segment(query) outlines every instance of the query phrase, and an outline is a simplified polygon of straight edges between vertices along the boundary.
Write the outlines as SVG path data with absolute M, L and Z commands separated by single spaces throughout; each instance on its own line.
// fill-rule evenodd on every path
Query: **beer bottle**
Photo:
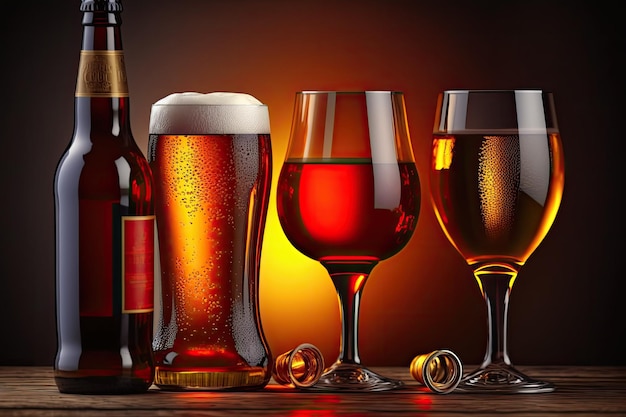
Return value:
M 73 136 L 57 167 L 54 182 L 56 249 L 56 283 L 57 351 L 54 366 L 55 381 L 60 392 L 93 394 L 132 393 L 146 391 L 154 380 L 154 361 L 152 348 L 154 293 L 154 217 L 152 197 L 152 175 L 147 161 L 133 138 L 130 125 L 129 98 L 120 27 L 122 7 L 120 0 L 81 0 L 83 33 L 75 95 L 75 116 Z

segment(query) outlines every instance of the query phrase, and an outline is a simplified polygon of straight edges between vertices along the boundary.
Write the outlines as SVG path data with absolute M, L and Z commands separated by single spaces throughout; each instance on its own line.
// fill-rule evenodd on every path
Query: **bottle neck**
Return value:
M 97 11 L 85 11 L 83 15 L 83 33 L 75 95 L 75 111 L 78 131 L 86 129 L 92 132 L 97 131 L 107 136 L 118 136 L 124 138 L 132 138 L 130 127 L 129 96 L 123 50 L 122 45 L 120 11 L 95 10 Z
M 121 26 L 122 20 L 120 11 L 113 12 L 107 11 L 85 11 L 83 15 L 82 23 L 83 27 L 83 31 L 82 50 L 123 50 L 122 45 Z

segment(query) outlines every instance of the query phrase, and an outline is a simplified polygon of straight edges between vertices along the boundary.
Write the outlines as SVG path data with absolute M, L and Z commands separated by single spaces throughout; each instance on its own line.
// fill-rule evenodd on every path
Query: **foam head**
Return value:
M 187 135 L 192 134 L 270 134 L 269 114 L 267 106 L 251 95 L 243 93 L 223 92 L 202 93 L 192 92 L 170 94 L 154 103 L 151 110 L 149 134 Z

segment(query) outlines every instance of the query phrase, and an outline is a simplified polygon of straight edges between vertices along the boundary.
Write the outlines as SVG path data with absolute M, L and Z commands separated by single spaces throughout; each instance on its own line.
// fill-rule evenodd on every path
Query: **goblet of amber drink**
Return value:
M 420 205 L 420 184 L 411 146 L 405 111 L 404 95 L 400 92 L 379 91 L 345 92 L 325 91 L 307 91 L 297 93 L 287 154 L 278 179 L 277 208 L 280 223 L 289 241 L 303 254 L 320 262 L 328 272 L 337 292 L 342 326 L 339 358 L 326 370 L 316 384 L 307 389 L 329 391 L 381 391 L 400 387 L 402 383 L 374 373 L 361 363 L 358 347 L 359 306 L 364 286 L 372 270 L 379 262 L 395 255 L 407 244 L 416 226 Z
M 446 91 L 439 95 L 433 135 L 433 149 L 429 180 L 433 206 L 439 222 L 446 236 L 470 267 L 486 302 L 488 323 L 487 349 L 482 364 L 463 378 L 457 389 L 463 391 L 517 393 L 548 392 L 554 389 L 553 384 L 528 377 L 512 365 L 507 348 L 507 316 L 511 290 L 521 268 L 546 236 L 557 214 L 564 187 L 564 156 L 551 93 L 535 90 L 470 90 L 466 91 Z

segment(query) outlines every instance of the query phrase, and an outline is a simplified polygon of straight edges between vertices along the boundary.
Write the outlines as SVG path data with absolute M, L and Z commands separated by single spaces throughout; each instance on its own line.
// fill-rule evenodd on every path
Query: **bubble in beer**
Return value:
M 251 309 L 243 307 L 248 303 L 238 303 L 233 313 L 233 336 L 238 353 L 250 364 L 261 364 L 265 354 L 262 343 L 254 323 L 254 313 Z
M 247 209 L 249 198 L 249 193 L 257 179 L 259 168 L 259 148 L 256 136 L 252 137 L 247 135 L 235 135 L 233 142 L 235 167 L 237 174 L 237 188 L 236 196 L 238 197 L 236 203 L 239 209 L 243 211 Z
M 520 171 L 519 140 L 517 136 L 485 136 L 480 150 L 479 161 L 479 190 L 483 223 L 487 236 L 493 239 L 506 238 L 515 222 L 515 206 L 519 189 Z

